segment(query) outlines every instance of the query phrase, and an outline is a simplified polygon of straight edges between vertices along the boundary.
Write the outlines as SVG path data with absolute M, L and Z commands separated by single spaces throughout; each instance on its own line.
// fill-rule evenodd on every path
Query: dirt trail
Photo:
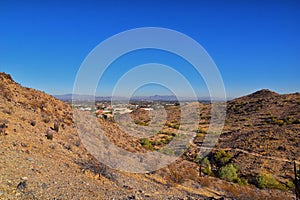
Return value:
M 260 154 L 255 152 L 251 152 L 243 149 L 236 148 L 232 148 L 228 147 L 229 148 L 212 148 L 213 150 L 217 150 L 232 151 L 243 152 L 241 153 L 249 154 L 253 156 L 260 157 L 264 157 L 262 158 L 273 160 L 285 162 L 292 163 L 294 162 L 294 160 L 290 160 L 283 158 L 281 158 L 273 156 L 268 156 Z M 210 147 L 201 146 L 202 149 L 210 149 Z M 300 164 L 300 162 L 295 160 L 296 163 L 299 164 Z

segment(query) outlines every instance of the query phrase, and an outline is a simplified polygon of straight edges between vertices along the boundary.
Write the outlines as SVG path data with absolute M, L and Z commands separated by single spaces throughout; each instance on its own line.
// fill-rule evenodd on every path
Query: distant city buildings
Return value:
M 165 102 L 137 101 L 133 101 L 129 103 L 122 103 L 122 102 L 115 104 L 112 105 L 110 101 L 106 101 L 96 102 L 96 105 L 94 105 L 87 101 L 88 102 L 77 102 L 77 104 L 72 104 L 72 107 L 84 111 L 88 111 L 93 113 L 99 118 L 105 118 L 103 119 L 113 118 L 115 114 L 116 115 L 120 115 L 127 114 L 139 109 L 142 110 L 147 111 L 151 111 L 159 109 L 161 109 L 166 106 L 174 106 L 179 105 L 178 102 Z

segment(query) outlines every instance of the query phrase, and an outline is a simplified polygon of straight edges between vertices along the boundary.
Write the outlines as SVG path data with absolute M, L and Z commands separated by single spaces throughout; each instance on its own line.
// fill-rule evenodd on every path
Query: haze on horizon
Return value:
M 139 27 L 161 27 L 175 30 L 183 33 L 194 39 L 204 47 L 216 64 L 222 76 L 228 97 L 238 97 L 265 88 L 281 93 L 291 93 L 300 91 L 300 37 L 299 14 L 300 2 L 295 0 L 281 1 L 230 1 L 220 0 L 212 2 L 208 1 L 153 1 L 149 2 L 112 0 L 108 2 L 100 1 L 35 1 L 31 0 L 25 1 L 0 1 L 0 71 L 11 74 L 15 80 L 25 86 L 38 89 L 50 94 L 71 94 L 78 69 L 85 58 L 93 48 L 106 39 L 120 32 Z M 205 83 L 201 77 L 188 62 L 170 53 L 150 49 L 130 53 L 121 57 L 112 64 L 105 76 L 99 83 L 96 95 L 101 96 L 110 96 L 110 92 L 120 77 L 130 69 L 140 64 L 154 62 L 169 65 L 188 78 L 198 96 L 203 97 L 209 96 Z M 172 91 L 160 86 L 149 86 L 140 87 L 136 92 L 136 96 L 165 95 L 172 95 Z M 182 87 L 182 93 L 178 96 L 189 96 Z M 166 78 L 172 78 L 165 74 L 160 74 Z M 148 74 L 140 74 L 140 79 Z M 126 96 L 126 85 L 123 90 Z

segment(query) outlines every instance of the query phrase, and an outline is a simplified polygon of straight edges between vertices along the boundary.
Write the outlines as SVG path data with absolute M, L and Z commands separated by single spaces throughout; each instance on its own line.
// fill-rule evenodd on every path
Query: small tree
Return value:
M 238 180 L 237 170 L 233 164 L 229 164 L 224 166 L 220 169 L 219 176 L 220 178 L 228 181 L 233 182 L 237 180 Z

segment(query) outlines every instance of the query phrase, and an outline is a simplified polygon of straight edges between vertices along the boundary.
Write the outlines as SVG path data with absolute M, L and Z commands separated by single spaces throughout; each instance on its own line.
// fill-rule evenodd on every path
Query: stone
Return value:
M 46 138 L 50 140 L 54 139 L 53 138 L 54 133 L 53 132 L 51 129 L 48 129 L 46 132 Z
M 23 181 L 22 181 L 18 184 L 17 188 L 18 190 L 23 192 L 24 191 L 26 190 L 27 186 L 27 181 L 25 180 Z

